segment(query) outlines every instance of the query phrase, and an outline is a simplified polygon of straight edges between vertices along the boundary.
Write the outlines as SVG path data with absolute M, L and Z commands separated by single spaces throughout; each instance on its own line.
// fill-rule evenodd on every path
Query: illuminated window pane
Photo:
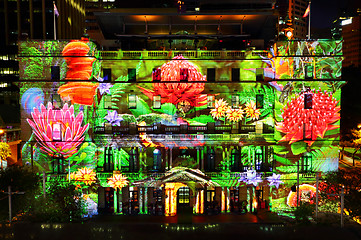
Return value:
M 132 69 L 128 69 L 128 81 L 131 82 L 135 82 L 136 80 L 136 69 L 130 68 Z
M 312 94 L 304 94 L 304 109 L 312 109 Z
M 214 108 L 215 106 L 215 96 L 213 95 L 207 95 L 207 108 Z
M 110 95 L 103 95 L 104 101 L 104 108 L 109 109 L 113 108 L 112 107 L 112 96 Z
M 111 69 L 109 68 L 104 68 L 103 71 L 103 82 L 111 82 Z
M 180 81 L 188 81 L 188 68 L 180 68 Z
M 216 69 L 214 68 L 207 68 L 207 81 L 210 82 L 215 82 L 215 73 Z
M 136 103 L 137 99 L 136 95 L 132 94 L 131 93 L 128 97 L 128 108 L 131 109 L 136 109 L 137 105 Z
M 239 95 L 233 95 L 231 100 L 232 108 L 239 108 Z
M 62 141 L 62 137 L 61 124 L 59 123 L 54 123 L 53 126 L 52 136 L 54 141 Z
M 256 81 L 263 81 L 264 79 L 264 69 L 262 68 L 257 68 L 256 71 Z
M 235 82 L 239 82 L 240 80 L 240 68 L 232 68 L 232 76 L 231 81 Z
M 161 81 L 161 69 L 159 68 L 154 68 L 152 74 L 152 80 L 155 81 Z
M 51 80 L 60 80 L 60 67 L 58 66 L 51 66 Z
M 156 109 L 160 109 L 161 107 L 161 96 L 157 95 L 158 96 L 153 96 L 153 108 Z
M 263 109 L 264 105 L 264 95 L 262 94 L 256 94 L 256 108 L 259 109 Z

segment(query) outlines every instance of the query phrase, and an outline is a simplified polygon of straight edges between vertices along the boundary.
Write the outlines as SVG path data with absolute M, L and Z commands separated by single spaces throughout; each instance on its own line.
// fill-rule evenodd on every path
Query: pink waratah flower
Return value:
M 84 132 L 88 129 L 89 123 L 82 127 L 81 125 L 83 120 L 83 114 L 81 111 L 76 117 L 74 114 L 74 108 L 65 104 L 61 110 L 54 110 L 52 105 L 49 101 L 47 108 L 41 103 L 40 112 L 36 107 L 31 114 L 33 119 L 34 120 L 28 119 L 27 120 L 32 129 L 41 148 L 51 156 L 59 154 L 66 158 L 67 158 L 78 152 L 77 147 L 84 141 Z
M 305 93 L 312 94 L 312 109 L 305 109 L 304 100 L 304 95 L 303 93 L 291 99 L 283 109 L 282 117 L 284 121 L 276 123 L 276 129 L 281 132 L 287 134 L 279 141 L 287 141 L 291 144 L 300 140 L 304 140 L 310 147 L 318 137 L 323 138 L 327 130 L 339 128 L 339 125 L 331 125 L 340 119 L 340 107 L 336 105 L 339 103 L 335 98 L 333 98 L 331 93 L 317 91 L 313 90 Z
M 229 107 L 227 102 L 222 99 L 220 99 L 215 101 L 215 108 L 210 111 L 212 117 L 218 119 L 224 117 L 227 111 L 230 107 Z
M 170 61 L 166 63 L 161 66 L 161 82 L 157 83 L 153 83 L 153 90 L 148 89 L 144 88 L 138 86 L 145 95 L 152 99 L 153 99 L 153 96 L 161 96 L 161 103 L 171 103 L 176 105 L 180 102 L 186 102 L 193 107 L 197 107 L 205 105 L 207 99 L 207 95 L 199 95 L 204 89 L 205 83 L 202 82 L 206 80 L 206 76 L 203 76 L 197 67 L 182 56 L 177 56 Z M 188 69 L 187 73 L 188 75 L 186 82 L 180 82 L 181 73 L 181 69 Z M 173 83 L 165 83 L 171 81 Z

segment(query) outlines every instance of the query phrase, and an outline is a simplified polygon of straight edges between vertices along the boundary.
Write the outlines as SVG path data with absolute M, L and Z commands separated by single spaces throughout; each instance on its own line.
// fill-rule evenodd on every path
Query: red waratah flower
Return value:
M 335 98 L 333 98 L 331 93 L 312 90 L 304 93 L 312 94 L 312 109 L 305 109 L 304 96 L 306 94 L 300 94 L 287 103 L 283 110 L 282 116 L 283 122 L 276 123 L 276 128 L 277 130 L 286 134 L 280 141 L 287 141 L 291 144 L 300 140 L 304 140 L 310 147 L 318 137 L 323 138 L 327 130 L 339 128 L 339 125 L 331 125 L 340 119 L 340 107 L 336 105 L 339 103 Z
M 189 103 L 189 105 L 193 107 L 197 107 L 202 106 L 206 104 L 207 96 L 205 95 L 199 95 L 204 89 L 205 83 L 199 82 L 200 81 L 206 81 L 206 77 L 201 74 L 197 67 L 188 61 L 182 56 L 177 56 L 170 61 L 166 63 L 161 66 L 161 83 L 153 83 L 153 90 L 143 88 L 138 86 L 145 95 L 152 99 L 153 99 L 153 96 L 161 96 L 161 103 L 171 103 L 175 105 L 182 101 L 183 102 Z M 181 74 L 181 69 L 188 69 L 187 78 L 186 82 L 180 82 Z M 164 82 L 172 81 L 172 83 L 164 83 Z

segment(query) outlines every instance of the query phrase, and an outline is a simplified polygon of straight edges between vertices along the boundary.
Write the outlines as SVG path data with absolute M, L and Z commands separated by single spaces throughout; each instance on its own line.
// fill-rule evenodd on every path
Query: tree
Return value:
M 11 155 L 11 151 L 9 146 L 8 144 L 4 142 L 0 142 L 0 157 L 1 165 L 1 169 L 3 169 L 3 167 L 2 160 L 6 161 L 7 160 L 5 159 Z
M 16 216 L 17 214 L 24 213 L 28 212 L 31 207 L 31 204 L 35 198 L 39 190 L 39 178 L 37 174 L 33 172 L 27 167 L 13 167 L 9 167 L 0 171 L 0 219 L 8 219 L 8 199 L 4 193 L 8 191 L 8 186 L 12 186 L 11 187 L 12 192 L 20 191 L 26 194 L 17 194 L 12 197 L 12 206 L 13 216 Z
M 33 205 L 31 213 L 32 219 L 33 221 L 52 222 L 67 222 L 76 221 L 81 219 L 85 213 L 85 209 L 86 205 L 82 197 L 81 191 L 77 187 L 70 183 L 66 182 L 50 182 L 47 187 L 46 198 L 39 196 Z
M 326 175 L 325 183 L 329 186 L 325 189 L 335 189 L 336 193 L 340 193 L 341 188 L 344 188 L 345 193 L 344 204 L 345 202 L 345 207 L 349 213 L 349 215 L 353 217 L 357 217 L 361 216 L 361 170 L 356 168 L 350 169 L 341 169 L 337 172 L 333 172 Z M 331 197 L 330 201 L 339 201 L 339 198 L 332 199 Z

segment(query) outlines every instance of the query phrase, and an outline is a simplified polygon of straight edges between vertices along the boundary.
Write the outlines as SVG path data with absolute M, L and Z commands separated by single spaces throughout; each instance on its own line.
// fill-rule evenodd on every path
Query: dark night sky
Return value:
M 335 20 L 340 12 L 344 10 L 347 12 L 356 12 L 357 7 L 361 8 L 361 0 L 313 0 L 311 4 L 311 28 L 331 28 L 333 20 Z

